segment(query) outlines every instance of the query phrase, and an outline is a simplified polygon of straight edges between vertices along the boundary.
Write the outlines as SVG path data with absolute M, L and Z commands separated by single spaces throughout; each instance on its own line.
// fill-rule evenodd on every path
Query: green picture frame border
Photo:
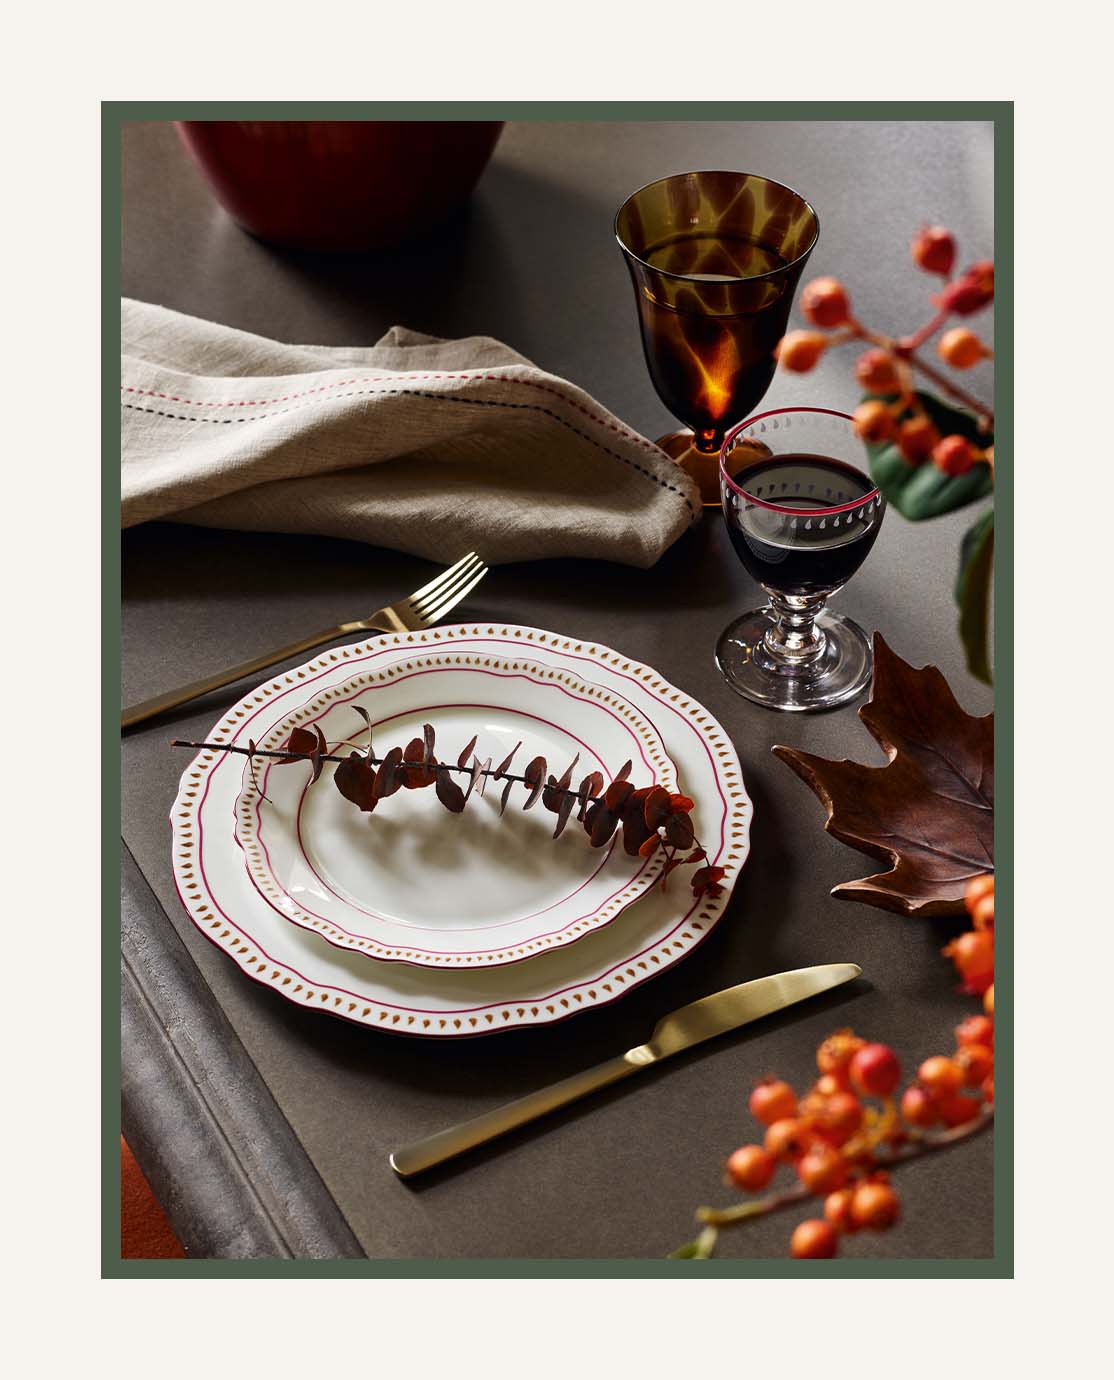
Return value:
M 996 526 L 994 561 L 994 627 L 996 798 L 996 894 L 1004 914 L 1013 915 L 1014 737 L 1014 596 L 1013 372 L 1014 358 L 1014 107 L 1012 102 L 950 101 L 622 102 L 590 101 L 362 102 L 120 101 L 102 103 L 102 714 L 103 722 L 102 835 L 102 1278 L 694 1278 L 1013 1278 L 1014 1260 L 1014 945 L 1011 925 L 996 933 L 996 1111 L 994 1137 L 994 1253 L 980 1259 L 791 1260 L 521 1259 L 217 1260 L 123 1260 L 120 1255 L 120 1088 L 119 837 L 108 825 L 119 819 L 121 791 L 117 707 L 120 702 L 120 427 L 116 401 L 118 378 L 112 364 L 120 351 L 121 141 L 122 125 L 134 121 L 192 119 L 450 119 L 565 122 L 653 121 L 988 122 L 994 129 L 995 390 Z

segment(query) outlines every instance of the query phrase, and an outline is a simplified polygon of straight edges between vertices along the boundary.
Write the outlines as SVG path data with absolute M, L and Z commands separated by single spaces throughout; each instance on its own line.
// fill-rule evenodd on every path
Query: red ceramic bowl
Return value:
M 261 121 L 257 122 L 175 121 L 181 139 L 201 169 L 218 201 L 242 227 L 264 240 L 296 248 L 327 250 L 369 249 L 395 245 L 434 226 L 465 201 L 488 163 L 504 122 Z

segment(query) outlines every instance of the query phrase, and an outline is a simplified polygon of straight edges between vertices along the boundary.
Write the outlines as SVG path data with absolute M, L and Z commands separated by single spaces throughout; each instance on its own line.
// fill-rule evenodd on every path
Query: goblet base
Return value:
M 720 508 L 721 504 L 719 477 L 719 451 L 705 452 L 696 448 L 694 433 L 689 428 L 668 433 L 655 441 L 698 486 L 703 506 Z
M 815 618 L 815 627 L 823 642 L 817 655 L 800 662 L 773 656 L 763 638 L 774 623 L 773 611 L 768 607 L 746 613 L 726 627 L 716 644 L 715 657 L 718 668 L 733 690 L 747 699 L 774 709 L 791 712 L 813 712 L 833 708 L 859 696 L 870 684 L 872 673 L 872 653 L 868 636 L 854 621 L 825 609 Z

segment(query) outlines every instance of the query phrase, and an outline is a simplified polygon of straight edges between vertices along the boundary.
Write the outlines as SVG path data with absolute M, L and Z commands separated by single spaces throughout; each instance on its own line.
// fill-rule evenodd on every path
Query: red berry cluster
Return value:
M 795 1193 L 767 1200 L 766 1211 L 808 1195 L 823 1199 L 823 1216 L 802 1221 L 791 1235 L 790 1254 L 797 1258 L 831 1258 L 838 1253 L 840 1236 L 862 1230 L 879 1231 L 892 1227 L 900 1218 L 900 1205 L 886 1166 L 939 1143 L 939 1131 L 958 1133 L 988 1113 L 993 1104 L 994 1052 L 993 993 L 993 875 L 975 878 L 967 889 L 966 905 L 974 927 L 943 950 L 955 963 L 966 991 L 983 995 L 984 1013 L 967 1017 L 956 1029 L 955 1051 L 949 1056 L 937 1055 L 926 1058 L 900 1096 L 901 1069 L 897 1056 L 888 1045 L 868 1042 L 847 1029 L 833 1033 L 817 1048 L 818 1079 L 802 1098 L 784 1081 L 770 1076 L 755 1087 L 748 1102 L 751 1113 L 765 1128 L 763 1143 L 740 1146 L 725 1163 L 727 1182 L 741 1190 L 758 1193 L 768 1187 L 781 1166 L 793 1169 L 799 1186 Z
M 852 314 L 848 292 L 836 278 L 822 277 L 807 284 L 800 295 L 803 314 L 818 330 L 792 330 L 780 342 L 775 353 L 783 367 L 794 372 L 811 371 L 827 348 L 854 339 L 872 344 L 856 362 L 856 377 L 868 392 L 883 395 L 866 401 L 854 413 L 855 432 L 867 443 L 895 442 L 905 462 L 915 467 L 929 459 L 948 476 L 962 475 L 979 462 L 993 463 L 993 447 L 981 448 L 957 433 L 942 436 L 912 389 L 912 368 L 919 368 L 966 403 L 971 401 L 921 361 L 915 351 L 954 315 L 967 316 L 992 302 L 994 294 L 994 267 L 991 261 L 979 261 L 952 279 L 956 250 L 954 237 L 943 227 L 924 227 L 912 241 L 912 257 L 918 268 L 945 278 L 944 290 L 931 300 L 938 313 L 928 324 L 910 336 L 895 341 L 866 328 Z M 937 355 L 954 370 L 967 370 L 993 353 L 972 330 L 958 325 L 946 331 L 937 344 Z

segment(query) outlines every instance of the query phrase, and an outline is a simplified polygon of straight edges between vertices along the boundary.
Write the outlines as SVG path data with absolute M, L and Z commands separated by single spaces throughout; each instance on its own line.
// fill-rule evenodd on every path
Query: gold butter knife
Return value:
M 855 978 L 862 972 L 856 964 L 837 963 L 809 967 L 758 978 L 706 996 L 663 1017 L 657 1024 L 649 1041 L 597 1066 L 571 1076 L 510 1103 L 418 1141 L 389 1155 L 391 1167 L 402 1177 L 412 1176 L 679 1052 Z

